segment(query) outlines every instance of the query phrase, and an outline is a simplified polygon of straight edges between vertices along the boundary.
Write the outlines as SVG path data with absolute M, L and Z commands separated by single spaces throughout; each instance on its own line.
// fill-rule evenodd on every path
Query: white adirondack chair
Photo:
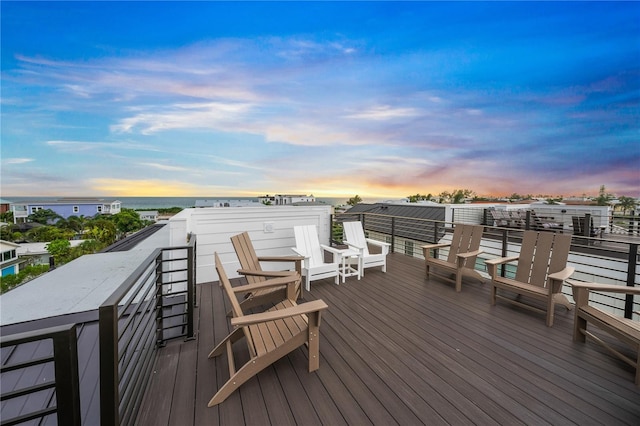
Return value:
M 302 226 L 294 226 L 294 230 L 296 245 L 293 249 L 296 253 L 305 258 L 303 262 L 302 274 L 305 279 L 305 287 L 308 292 L 310 289 L 310 282 L 326 278 L 335 277 L 335 284 L 339 284 L 339 262 L 341 259 L 341 250 L 330 247 L 319 243 L 317 227 L 314 225 L 304 225 Z M 330 252 L 333 256 L 333 262 L 325 263 L 325 252 Z
M 361 221 L 343 222 L 344 234 L 343 242 L 348 245 L 350 249 L 358 251 L 360 255 L 358 259 L 360 273 L 363 277 L 365 268 L 381 266 L 383 272 L 386 272 L 386 259 L 391 244 L 366 238 L 364 232 Z M 374 245 L 380 247 L 381 253 L 373 254 L 369 252 L 368 244 Z

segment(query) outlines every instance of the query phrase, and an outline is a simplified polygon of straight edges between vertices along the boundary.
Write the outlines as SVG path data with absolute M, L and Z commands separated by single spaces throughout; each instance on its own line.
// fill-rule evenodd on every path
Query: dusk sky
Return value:
M 351 197 L 358 194 L 366 201 L 469 188 L 480 196 L 513 194 L 597 195 L 601 184 L 613 194 L 640 197 L 640 2 L 188 2 L 1 2 L 1 197 L 32 196 L 254 196 L 277 193 L 312 194 L 318 197 Z

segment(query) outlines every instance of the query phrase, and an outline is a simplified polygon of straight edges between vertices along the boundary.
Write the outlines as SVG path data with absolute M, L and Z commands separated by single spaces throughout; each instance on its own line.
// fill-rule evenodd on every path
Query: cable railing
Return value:
M 640 240 L 617 240 L 615 238 L 579 236 L 575 235 L 573 239 L 568 261 L 576 270 L 572 278 L 581 281 L 589 281 L 626 286 L 636 286 L 640 281 L 640 266 L 638 248 Z M 332 241 L 336 244 L 342 244 L 341 222 L 356 220 L 362 221 L 367 237 L 390 243 L 392 252 L 423 258 L 422 245 L 444 241 L 451 237 L 455 223 L 418 218 L 412 218 L 362 212 L 350 214 L 346 212 L 333 216 Z M 523 229 L 486 226 L 480 248 L 482 252 L 477 258 L 475 269 L 489 278 L 484 260 L 514 255 L 519 253 Z M 637 317 L 640 310 L 640 301 L 635 301 L 632 295 L 618 296 L 598 295 L 594 302 L 628 318 Z M 564 294 L 572 298 L 570 285 L 565 285 L 563 289 Z M 446 258 L 449 250 L 441 248 L 439 258 Z
M 156 249 L 99 308 L 100 348 L 100 420 L 102 425 L 133 424 L 153 368 L 157 348 L 165 344 L 167 340 L 179 337 L 194 338 L 195 277 L 196 237 L 191 235 L 187 246 Z

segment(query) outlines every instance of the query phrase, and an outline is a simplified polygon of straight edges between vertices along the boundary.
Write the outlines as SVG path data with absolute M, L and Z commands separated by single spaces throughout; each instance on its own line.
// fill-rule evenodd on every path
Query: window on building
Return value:
M 14 250 L 9 250 L 11 251 L 6 251 L 2 253 L 2 261 L 7 261 L 16 258 L 16 251 Z
M 31 214 L 32 214 L 38 211 L 43 209 L 43 207 L 41 206 L 32 206 L 31 209 Z
M 73 206 L 73 213 L 79 213 L 79 206 Z
M 413 241 L 411 241 L 407 240 L 406 242 L 405 240 L 405 254 L 408 255 L 413 256 L 414 249 L 414 245 Z
M 98 206 L 97 207 L 97 211 L 98 213 L 102 213 L 102 206 L 100 205 Z

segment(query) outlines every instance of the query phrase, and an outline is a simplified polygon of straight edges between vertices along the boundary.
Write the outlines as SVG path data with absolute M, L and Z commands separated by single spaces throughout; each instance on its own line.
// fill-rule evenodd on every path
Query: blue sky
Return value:
M 281 2 L 1 2 L 1 196 L 252 196 L 277 193 L 313 194 L 318 197 L 350 197 L 357 194 L 367 200 L 468 189 L 479 195 L 541 194 L 560 195 L 597 195 L 600 185 L 619 195 L 640 197 L 640 3 L 636 2 Z

